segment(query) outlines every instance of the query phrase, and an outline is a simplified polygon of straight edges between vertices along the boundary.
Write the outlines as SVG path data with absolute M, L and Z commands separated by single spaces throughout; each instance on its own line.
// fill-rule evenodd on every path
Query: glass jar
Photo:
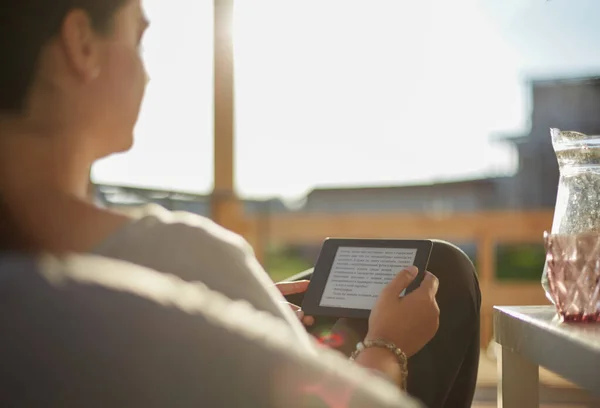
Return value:
M 568 234 L 551 234 L 546 233 L 545 238 L 548 282 L 552 299 L 555 304 L 557 311 L 564 321 L 577 322 L 600 322 L 600 234 L 596 233 Z
M 552 234 L 565 234 L 570 235 L 590 233 L 600 233 L 600 135 L 589 135 L 572 131 L 562 131 L 558 129 L 551 129 L 552 144 L 557 157 L 560 173 L 557 197 L 552 227 Z M 553 296 L 548 281 L 547 262 L 542 277 L 542 284 L 548 297 L 553 303 L 557 303 Z

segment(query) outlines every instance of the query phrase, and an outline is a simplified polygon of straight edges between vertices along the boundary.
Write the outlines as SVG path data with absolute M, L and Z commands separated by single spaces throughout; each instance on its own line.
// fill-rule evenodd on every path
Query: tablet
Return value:
M 433 245 L 431 240 L 365 239 L 353 239 L 329 238 L 324 241 L 308 288 L 302 306 L 305 315 L 340 317 L 367 318 L 381 291 L 401 270 L 414 264 L 420 272 L 405 292 L 408 293 L 418 287 L 423 280 Z

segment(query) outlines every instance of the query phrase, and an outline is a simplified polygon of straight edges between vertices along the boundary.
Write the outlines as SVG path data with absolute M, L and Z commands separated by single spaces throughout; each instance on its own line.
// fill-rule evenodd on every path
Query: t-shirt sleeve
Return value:
M 305 331 L 289 308 L 283 304 L 284 300 L 265 271 L 257 260 L 251 246 L 241 236 L 223 228 L 207 218 L 184 212 L 170 212 L 159 206 L 148 206 L 141 218 L 107 239 L 92 252 L 96 254 L 137 264 L 162 272 L 173 274 L 187 281 L 198 281 L 234 300 L 246 300 L 257 309 L 265 311 L 284 319 L 298 331 Z
M 200 284 L 191 284 L 169 276 L 122 263 L 100 259 L 70 259 L 62 262 L 49 257 L 42 262 L 42 274 L 17 273 L 3 276 L 0 262 L 0 319 L 5 329 L 0 339 L 0 388 L 0 406 L 57 407 L 61 406 L 208 407 L 314 408 L 319 407 L 414 407 L 421 406 L 391 385 L 326 349 L 307 351 L 301 347 L 287 324 L 267 313 L 257 311 L 246 302 L 230 300 Z

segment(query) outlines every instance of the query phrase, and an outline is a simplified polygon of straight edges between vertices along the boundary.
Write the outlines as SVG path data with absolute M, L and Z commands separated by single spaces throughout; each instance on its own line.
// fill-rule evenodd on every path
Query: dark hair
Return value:
M 129 0 L 4 0 L 0 17 L 0 113 L 21 113 L 25 107 L 27 96 L 35 76 L 41 50 L 48 42 L 59 33 L 64 20 L 68 13 L 74 9 L 84 10 L 88 15 L 95 29 L 100 32 L 109 32 L 112 27 L 113 15 Z

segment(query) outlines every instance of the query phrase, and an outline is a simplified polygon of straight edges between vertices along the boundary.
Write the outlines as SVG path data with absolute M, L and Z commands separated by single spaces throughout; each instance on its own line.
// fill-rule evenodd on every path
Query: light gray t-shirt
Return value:
M 223 228 L 207 218 L 184 212 L 172 212 L 152 203 L 136 212 L 137 218 L 109 237 L 91 252 L 94 254 L 125 261 L 177 276 L 188 282 L 200 281 L 211 289 L 219 292 L 233 300 L 244 300 L 250 303 L 255 309 L 267 312 L 286 321 L 302 342 L 306 342 L 305 330 L 289 307 L 283 303 L 284 299 L 274 285 L 272 281 L 257 260 L 251 247 L 241 236 Z
M 245 301 L 233 301 L 199 283 L 192 284 L 173 276 L 121 261 L 94 256 L 73 256 L 58 258 L 46 255 L 38 259 L 17 257 L 0 257 L 0 325 L 4 328 L 0 340 L 0 406 L 54 407 L 116 407 L 145 408 L 174 407 L 315 408 L 319 407 L 344 408 L 415 408 L 420 406 L 392 385 L 327 349 L 302 347 L 290 325 L 267 312 L 259 312 Z

